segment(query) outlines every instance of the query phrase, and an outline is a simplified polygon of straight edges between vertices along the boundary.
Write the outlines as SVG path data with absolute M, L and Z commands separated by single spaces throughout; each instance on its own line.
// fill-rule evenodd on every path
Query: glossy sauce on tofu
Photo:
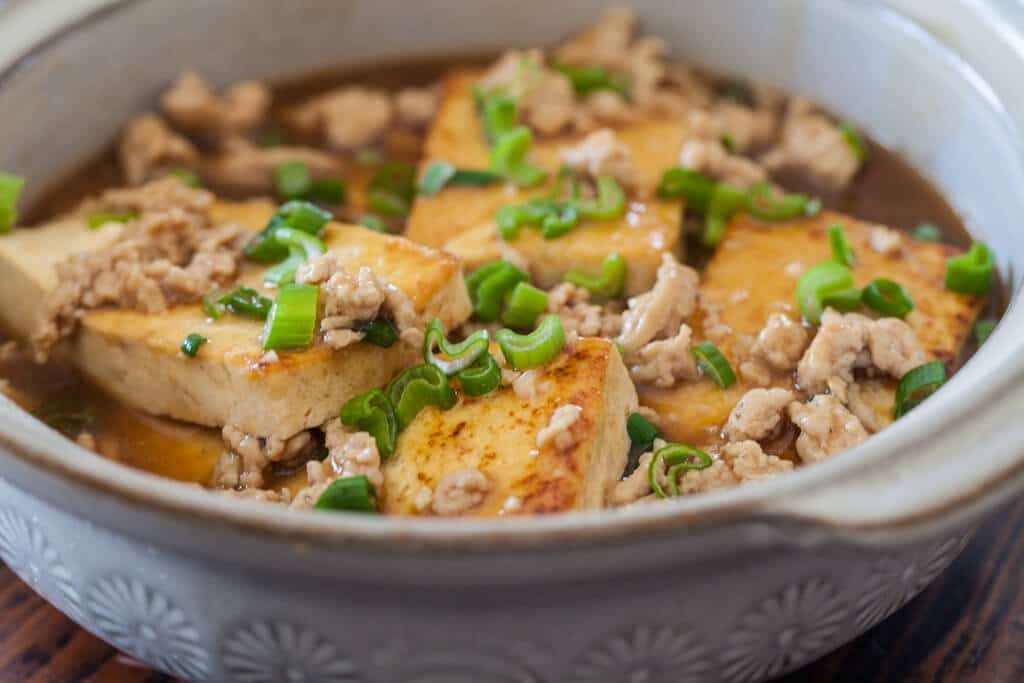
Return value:
M 223 446 L 219 431 L 148 416 L 118 404 L 93 388 L 66 365 L 54 360 L 44 366 L 34 366 L 27 353 L 8 348 L 0 357 L 0 374 L 8 383 L 8 396 L 72 438 L 85 428 L 96 443 L 85 445 L 118 462 L 176 480 L 206 484 Z M 838 196 L 824 198 L 826 206 L 866 222 L 877 222 L 908 231 L 925 222 L 939 227 L 947 243 L 967 247 L 971 240 L 960 218 L 933 185 L 895 153 L 869 141 L 868 161 L 849 188 Z M 401 61 L 324 71 L 275 86 L 275 118 L 283 103 L 295 103 L 344 84 L 363 84 L 387 88 L 433 83 L 454 65 L 479 65 L 489 61 L 479 56 L 440 59 Z M 70 175 L 27 213 L 27 223 L 32 224 L 69 211 L 86 197 L 123 183 L 114 151 L 111 147 L 92 163 Z M 396 133 L 388 136 L 376 154 L 357 155 L 345 161 L 344 178 L 348 185 L 353 214 L 341 217 L 354 221 L 365 207 L 365 186 L 383 159 L 398 159 L 412 163 L 419 159 L 422 137 Z M 692 413 L 665 411 L 664 433 L 681 439 L 708 436 L 699 420 L 694 424 Z M 640 399 L 658 407 L 681 399 L 671 391 L 643 390 Z M 279 470 L 273 474 L 278 486 L 302 487 L 302 471 Z M 690 264 L 702 269 L 709 256 L 696 247 L 689 249 Z M 801 178 L 785 178 L 788 190 L 802 190 Z M 1002 309 L 999 295 L 991 297 L 993 313 Z M 402 230 L 400 220 L 389 226 L 396 231 Z M 722 415 L 715 415 L 718 425 Z

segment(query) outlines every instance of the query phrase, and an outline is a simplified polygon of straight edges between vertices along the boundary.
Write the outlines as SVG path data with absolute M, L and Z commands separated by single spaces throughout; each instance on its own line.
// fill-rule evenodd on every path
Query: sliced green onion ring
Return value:
M 655 439 L 659 438 L 661 434 L 644 416 L 639 413 L 631 413 L 626 420 L 627 432 L 633 446 L 641 451 L 646 451 L 650 449 Z
M 713 459 L 709 454 L 693 447 L 681 444 L 668 444 L 655 452 L 648 467 L 648 478 L 651 489 L 660 498 L 678 497 L 680 493 L 678 486 L 678 478 L 681 472 L 706 469 L 713 464 Z M 667 473 L 669 493 L 665 492 L 658 480 L 658 474 L 662 467 Z
M 484 186 L 492 184 L 501 180 L 501 175 L 485 170 L 458 169 L 447 161 L 440 160 L 429 163 L 422 176 L 419 188 L 419 194 L 426 196 L 433 196 L 446 186 L 456 186 L 460 185 L 471 186 Z
M 207 338 L 197 333 L 191 333 L 185 337 L 181 344 L 180 349 L 185 356 L 190 357 L 195 357 L 200 347 L 209 341 Z
M 492 322 L 498 320 L 501 308 L 506 294 L 512 290 L 518 283 L 529 281 L 529 275 L 515 266 L 510 262 L 502 260 L 485 264 L 465 278 L 466 284 L 476 319 L 485 322 Z
M 306 163 L 299 161 L 290 161 L 277 166 L 274 170 L 275 182 L 278 194 L 287 199 L 299 199 L 305 197 L 312 185 L 312 180 L 309 169 Z
M 988 293 L 991 287 L 991 281 L 995 266 L 993 252 L 984 244 L 976 241 L 967 253 L 948 260 L 945 279 L 945 286 L 947 290 L 960 293 L 980 296 Z
M 533 329 L 538 317 L 547 310 L 548 293 L 525 282 L 519 282 L 505 297 L 502 318 L 503 324 L 516 329 Z
M 480 396 L 492 392 L 500 386 L 502 377 L 501 368 L 489 352 L 485 352 L 469 367 L 459 372 L 456 376 L 462 390 L 467 396 Z
M 109 223 L 126 223 L 136 219 L 138 215 L 133 212 L 116 213 L 104 212 L 99 212 L 90 215 L 87 219 L 87 224 L 89 228 L 95 230 Z
M 386 224 L 380 217 L 373 214 L 365 214 L 358 220 L 358 224 L 368 229 L 381 233 L 388 233 L 389 231 Z
M 851 245 L 847 239 L 842 225 L 838 224 L 834 224 L 829 227 L 829 237 L 831 245 L 833 260 L 843 266 L 852 267 L 856 262 L 856 255 Z
M 343 407 L 340 414 L 343 424 L 356 427 L 374 437 L 381 458 L 386 460 L 394 451 L 398 430 L 398 423 L 393 406 L 382 389 L 375 388 L 351 399 Z
M 924 242 L 941 242 L 943 237 L 940 229 L 932 223 L 922 223 L 916 227 L 912 234 L 913 240 Z
M 515 98 L 499 95 L 490 95 L 483 98 L 482 113 L 482 123 L 487 141 L 492 145 L 496 143 L 501 136 L 511 131 L 516 127 L 517 105 Z
M 723 237 L 729 221 L 736 212 L 745 209 L 749 206 L 749 197 L 748 193 L 725 184 L 718 184 L 712 195 L 705 218 L 705 227 L 702 239 L 703 244 L 708 247 L 716 247 Z
M 478 330 L 461 342 L 456 343 L 450 342 L 446 339 L 444 327 L 440 320 L 436 318 L 429 323 L 426 329 L 423 353 L 425 363 L 434 366 L 447 376 L 453 376 L 469 367 L 488 350 L 490 342 L 488 330 Z M 443 354 L 448 358 L 439 358 L 438 352 Z
M 626 275 L 626 261 L 617 253 L 613 252 L 603 260 L 601 274 L 596 276 L 574 269 L 567 272 L 563 277 L 564 281 L 586 289 L 595 295 L 612 299 L 621 297 L 624 291 Z
M 339 512 L 376 513 L 377 509 L 374 503 L 375 491 L 368 478 L 364 475 L 357 475 L 343 477 L 335 480 L 323 491 L 313 506 L 313 510 Z
M 736 382 L 735 373 L 725 356 L 715 345 L 708 341 L 704 341 L 694 346 L 691 350 L 702 372 L 722 388 L 727 388 Z
M 825 306 L 825 299 L 829 297 L 853 288 L 854 284 L 852 274 L 848 268 L 833 261 L 825 261 L 809 268 L 798 280 L 796 291 L 796 297 L 799 309 L 806 320 L 814 324 L 820 323 L 821 315 Z
M 309 191 L 305 194 L 305 198 L 312 201 L 317 201 L 326 204 L 339 205 L 344 203 L 347 195 L 347 189 L 343 180 L 339 178 L 329 178 L 327 179 L 316 179 L 311 182 Z
M 841 312 L 850 312 L 858 310 L 862 306 L 863 292 L 859 289 L 854 287 L 825 294 L 821 299 L 822 308 L 832 308 Z
M 708 177 L 696 171 L 679 167 L 675 167 L 665 171 L 656 191 L 658 197 L 664 199 L 684 199 L 686 207 L 700 213 L 706 213 L 715 190 L 716 183 Z
M 326 246 L 320 239 L 303 231 L 286 227 L 276 228 L 273 234 L 273 240 L 278 244 L 286 247 L 289 251 L 289 255 L 286 259 L 267 270 L 264 274 L 264 281 L 270 285 L 279 286 L 292 281 L 299 266 L 306 261 L 326 253 Z
M 606 221 L 615 219 L 623 215 L 626 210 L 626 202 L 625 193 L 620 185 L 614 178 L 607 176 L 600 176 L 597 181 L 597 197 L 593 199 L 577 199 L 574 203 L 579 215 L 585 219 Z
M 12 174 L 0 173 L 0 234 L 9 232 L 16 224 L 18 217 L 18 200 L 25 182 L 23 178 Z
M 859 162 L 863 162 L 867 156 L 867 148 L 857 128 L 851 122 L 843 122 L 840 126 L 840 130 L 847 145 L 852 149 Z
M 404 430 L 415 418 L 422 409 L 430 404 L 446 411 L 456 403 L 456 397 L 444 373 L 434 365 L 421 364 L 407 369 L 401 373 L 388 384 L 386 391 L 388 398 L 395 409 L 399 430 Z
M 601 90 L 610 90 L 619 94 L 624 98 L 628 98 L 629 90 L 629 81 L 623 77 L 615 74 L 600 66 L 579 66 L 556 63 L 551 67 L 566 76 L 577 94 L 584 95 Z
M 491 170 L 503 176 L 520 187 L 532 187 L 537 185 L 546 177 L 544 170 L 530 164 L 526 158 L 532 139 L 532 134 L 528 128 L 521 126 L 513 129 L 501 135 L 490 152 L 490 158 Z
M 556 357 L 561 351 L 565 342 L 565 336 L 560 318 L 556 315 L 549 315 L 543 319 L 534 331 L 526 335 L 521 335 L 509 329 L 501 329 L 495 334 L 495 338 L 508 362 L 516 369 L 523 370 L 539 366 Z
M 392 322 L 384 318 L 376 318 L 372 320 L 357 324 L 354 329 L 363 334 L 364 340 L 374 345 L 385 348 L 389 348 L 395 344 L 399 339 L 399 335 L 395 326 Z
M 908 292 L 897 282 L 886 279 L 879 278 L 874 280 L 865 287 L 862 297 L 865 305 L 884 316 L 903 318 L 914 309 L 914 303 Z
M 563 236 L 569 232 L 578 225 L 579 221 L 580 215 L 576 207 L 572 204 L 566 204 L 559 209 L 550 211 L 544 218 L 541 223 L 541 235 L 546 240 L 555 239 Z
M 808 215 L 811 200 L 808 196 L 801 194 L 788 194 L 778 195 L 770 183 L 765 182 L 756 184 L 749 189 L 749 210 L 752 215 L 762 220 L 775 222 L 793 219 L 802 216 Z
M 282 286 L 266 320 L 263 346 L 264 350 L 275 350 L 308 347 L 312 342 L 316 326 L 319 287 L 290 283 Z
M 261 320 L 266 319 L 273 304 L 272 300 L 262 295 L 254 289 L 247 287 L 239 287 L 229 290 L 213 302 L 216 305 L 222 307 L 221 311 L 227 311 L 240 316 Z
M 416 193 L 415 178 L 415 169 L 409 163 L 392 161 L 384 164 L 378 169 L 370 180 L 368 192 L 368 201 L 369 207 L 373 212 L 385 216 L 399 216 L 406 215 L 409 211 L 412 200 Z
M 941 387 L 947 380 L 945 365 L 940 361 L 932 361 L 919 366 L 907 372 L 901 379 L 898 385 L 895 397 L 895 418 L 898 419 L 916 407 Z

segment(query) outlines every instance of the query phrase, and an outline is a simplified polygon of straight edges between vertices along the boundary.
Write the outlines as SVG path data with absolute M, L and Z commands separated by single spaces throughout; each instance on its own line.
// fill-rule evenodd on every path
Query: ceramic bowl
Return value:
M 185 679 L 253 683 L 658 683 L 762 681 L 807 663 L 872 627 L 923 589 L 962 549 L 972 527 L 1024 485 L 1024 315 L 1015 299 L 995 334 L 951 382 L 920 409 L 843 457 L 758 485 L 638 509 L 503 521 L 452 521 L 289 514 L 135 472 L 87 453 L 4 400 L 0 406 L 0 555 L 23 579 L 80 624 L 144 662 Z M 221 83 L 243 76 L 281 78 L 325 65 L 404 55 L 425 55 L 550 43 L 600 11 L 591 0 L 544 1 L 260 0 L 30 1 L 0 11 L 0 167 L 29 177 L 29 200 L 107 143 L 130 115 L 153 106 L 157 95 L 184 64 L 200 68 Z M 879 2 L 831 0 L 635 0 L 643 22 L 668 40 L 676 56 L 808 94 L 865 127 L 875 138 L 901 151 L 943 189 L 977 235 L 993 247 L 1011 289 L 1024 265 L 1024 161 L 1019 130 L 1024 114 L 1022 38 L 994 5 L 968 0 Z

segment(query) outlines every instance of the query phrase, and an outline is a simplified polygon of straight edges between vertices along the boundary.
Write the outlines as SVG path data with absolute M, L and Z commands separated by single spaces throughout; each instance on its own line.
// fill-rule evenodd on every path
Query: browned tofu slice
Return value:
M 423 487 L 433 489 L 446 474 L 473 467 L 486 475 L 491 485 L 483 503 L 466 514 L 479 517 L 550 513 L 601 507 L 609 490 L 622 474 L 629 445 L 625 424 L 627 416 L 636 408 L 636 394 L 616 347 L 606 340 L 587 338 L 545 366 L 542 380 L 549 383 L 533 400 L 518 397 L 512 387 L 503 387 L 483 397 L 463 399 L 449 411 L 426 408 L 399 437 L 396 454 L 383 465 L 385 480 L 382 511 L 391 514 L 431 514 L 429 509 L 418 513 L 415 502 Z M 538 449 L 537 434 L 548 425 L 556 408 L 571 403 L 583 408 L 577 428 L 578 441 L 569 449 L 559 450 L 551 442 Z
M 983 299 L 950 292 L 944 288 L 945 261 L 961 251 L 949 245 L 914 241 L 907 234 L 899 233 L 900 249 L 897 255 L 884 255 L 871 247 L 871 232 L 878 226 L 826 211 L 817 217 L 768 226 L 744 215 L 735 219 L 702 276 L 702 312 L 711 307 L 719 309 L 721 322 L 733 330 L 729 343 L 720 346 L 731 362 L 734 358 L 732 342 L 737 335 L 757 335 L 771 313 L 782 312 L 797 321 L 800 317 L 794 295 L 799 275 L 811 266 L 832 257 L 827 228 L 833 224 L 841 224 L 859 259 L 853 270 L 856 285 L 861 288 L 876 278 L 887 278 L 903 284 L 915 302 L 915 310 L 905 319 L 916 331 L 920 344 L 930 359 L 945 361 L 950 372 L 955 369 L 962 348 L 984 303 Z M 749 388 L 740 380 L 725 392 L 709 381 L 686 383 L 669 390 L 644 390 L 640 401 L 660 412 L 667 435 L 675 440 L 696 444 L 712 444 L 734 405 Z M 867 383 L 867 399 L 885 421 L 891 420 L 895 380 L 878 380 Z M 702 319 L 694 321 L 695 337 L 703 338 Z
M 485 187 L 448 187 L 432 197 L 419 197 L 414 204 L 407 226 L 406 237 L 431 246 L 443 246 L 455 236 L 492 220 L 497 209 L 503 205 L 525 201 L 529 194 L 504 185 Z M 489 154 L 472 94 L 472 87 L 481 74 L 481 70 L 459 69 L 451 72 L 445 80 L 442 100 L 425 145 L 424 164 L 434 160 L 445 160 L 460 168 L 488 168 Z M 642 185 L 653 187 L 665 169 L 675 165 L 685 132 L 681 118 L 641 120 L 618 128 L 616 132 L 620 140 L 630 147 Z M 559 169 L 561 148 L 579 141 L 577 136 L 534 138 L 530 155 L 534 162 L 551 171 Z M 677 211 L 665 228 L 678 232 L 680 218 Z M 662 249 L 673 249 L 674 242 Z
M 208 322 L 199 304 L 178 306 L 159 316 L 121 310 L 97 310 L 87 313 L 68 350 L 81 371 L 112 396 L 148 412 L 210 426 L 232 424 L 250 434 L 286 436 L 319 425 L 334 415 L 348 398 L 388 381 L 394 373 L 416 359 L 417 351 L 398 344 L 387 350 L 364 342 L 337 352 L 325 346 L 280 353 L 276 363 L 266 358 L 259 339 L 263 323 L 231 315 Z M 439 317 L 450 327 L 468 318 L 471 308 L 457 259 L 398 237 L 384 235 L 356 226 L 332 223 L 325 228 L 324 241 L 345 265 L 370 267 L 407 293 L 420 314 Z M 101 248 L 117 238 L 119 227 L 112 225 L 90 232 L 81 220 L 71 219 L 34 229 L 20 230 L 0 240 L 0 260 L 8 277 L 8 285 L 0 294 L 0 318 L 16 333 L 26 337 L 34 327 L 40 300 L 57 284 L 52 267 L 67 256 L 85 249 Z M 261 229 L 274 207 L 268 203 L 244 204 L 220 203 L 213 212 L 217 220 L 238 220 L 254 230 Z M 193 359 L 180 354 L 181 341 L 193 331 L 210 339 Z M 246 262 L 242 269 L 239 282 L 260 288 L 264 265 Z

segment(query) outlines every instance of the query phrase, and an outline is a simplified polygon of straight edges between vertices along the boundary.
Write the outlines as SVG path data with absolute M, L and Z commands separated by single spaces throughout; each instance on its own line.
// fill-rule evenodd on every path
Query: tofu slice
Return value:
M 899 233 L 900 254 L 888 256 L 871 248 L 871 232 L 878 226 L 835 213 L 823 212 L 820 216 L 779 224 L 764 224 L 746 215 L 736 217 L 703 274 L 701 293 L 702 312 L 712 306 L 720 309 L 720 320 L 736 333 L 720 349 L 733 362 L 733 343 L 737 335 L 757 335 L 772 312 L 783 312 L 796 321 L 801 318 L 794 296 L 799 275 L 808 268 L 831 257 L 828 227 L 841 224 L 859 259 L 852 272 L 858 288 L 877 278 L 888 278 L 903 284 L 915 302 L 915 309 L 907 318 L 929 359 L 944 361 L 949 372 L 955 371 L 963 347 L 984 304 L 984 299 L 950 292 L 944 288 L 946 260 L 963 252 L 949 245 L 913 241 L 906 233 Z M 640 402 L 658 411 L 664 420 L 663 428 L 669 438 L 696 445 L 716 443 L 718 433 L 736 402 L 749 388 L 741 380 L 724 392 L 708 380 L 682 384 L 670 390 L 644 389 Z M 865 383 L 866 397 L 884 423 L 891 421 L 896 380 L 882 379 Z M 702 314 L 693 323 L 696 339 L 704 339 Z
M 512 387 L 503 387 L 480 398 L 465 397 L 448 412 L 428 407 L 399 437 L 396 453 L 382 466 L 385 479 L 382 511 L 388 514 L 431 514 L 429 509 L 418 512 L 414 502 L 423 487 L 435 488 L 444 475 L 466 468 L 476 468 L 488 477 L 491 487 L 482 504 L 465 514 L 476 517 L 541 514 L 602 507 L 608 490 L 622 475 L 629 446 L 625 424 L 627 415 L 636 409 L 636 394 L 616 347 L 606 340 L 585 338 L 545 366 L 542 378 L 549 385 L 532 400 L 518 397 Z M 557 407 L 570 403 L 582 407 L 581 421 L 576 427 L 579 440 L 571 449 L 560 451 L 551 443 L 538 450 L 537 435 L 549 422 Z
M 417 197 L 407 224 L 406 237 L 431 246 L 460 247 L 450 241 L 456 236 L 492 223 L 495 212 L 500 206 L 524 201 L 538 191 L 522 192 L 511 186 L 500 185 L 480 188 L 468 187 L 448 187 L 432 197 Z M 482 74 L 480 69 L 456 69 L 444 79 L 442 100 L 425 145 L 424 165 L 434 160 L 446 160 L 460 168 L 488 168 L 489 154 L 472 95 L 472 87 Z M 654 188 L 664 170 L 676 164 L 686 129 L 680 119 L 650 118 L 617 128 L 618 138 L 631 148 L 639 176 L 644 186 Z M 596 251 L 612 235 L 615 242 L 637 252 L 649 248 L 644 231 L 633 229 L 625 221 L 600 230 L 587 225 L 576 228 L 581 243 L 589 233 Z M 579 137 L 561 136 L 552 138 L 536 137 L 531 147 L 531 159 L 550 171 L 558 171 L 561 147 L 576 143 Z M 680 209 L 677 201 L 674 213 L 668 207 L 648 208 L 647 213 L 664 221 L 660 231 L 672 237 L 659 246 L 653 262 L 658 263 L 662 251 L 679 249 Z M 563 253 L 551 248 L 536 255 L 542 261 L 551 254 L 562 255 L 560 270 L 564 272 L 576 264 L 564 254 L 576 254 L 567 249 Z M 530 259 L 529 246 L 520 247 L 517 240 L 516 247 Z M 474 255 L 455 252 L 468 258 Z M 637 263 L 637 273 L 641 272 L 641 264 Z
M 199 304 L 176 306 L 161 316 L 111 309 L 88 311 L 77 334 L 68 345 L 68 352 L 84 374 L 113 397 L 149 413 L 216 427 L 231 423 L 249 434 L 286 436 L 319 425 L 335 415 L 342 404 L 352 396 L 388 381 L 393 374 L 415 360 L 418 351 L 397 345 L 387 350 L 364 342 L 337 352 L 321 345 L 300 351 L 280 352 L 277 362 L 266 359 L 259 338 L 264 323 L 230 315 L 208 322 Z M 324 242 L 345 264 L 369 266 L 410 295 L 418 312 L 441 318 L 448 327 L 462 323 L 472 312 L 459 263 L 456 258 L 397 237 L 384 235 L 356 226 L 332 223 L 325 228 Z M 56 284 L 54 265 L 73 253 L 105 246 L 118 238 L 121 228 L 113 224 L 92 232 L 79 219 L 66 219 L 34 229 L 20 230 L 0 240 L 0 260 L 9 282 L 0 295 L 0 319 L 18 335 L 26 337 L 35 326 L 38 304 Z M 255 231 L 263 227 L 274 207 L 269 202 L 238 204 L 221 202 L 213 211 L 215 220 L 237 220 Z M 194 331 L 210 339 L 193 359 L 180 354 L 181 340 Z M 264 264 L 243 263 L 239 282 L 260 288 Z

